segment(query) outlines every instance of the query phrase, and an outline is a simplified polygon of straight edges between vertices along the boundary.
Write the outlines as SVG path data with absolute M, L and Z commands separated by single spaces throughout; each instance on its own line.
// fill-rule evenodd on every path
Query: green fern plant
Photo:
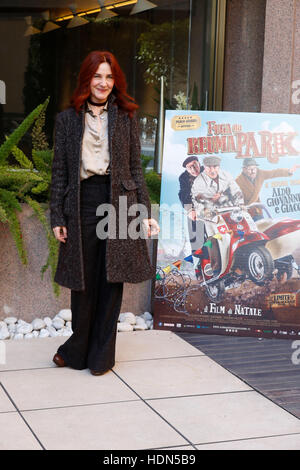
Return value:
M 10 136 L 0 147 L 0 166 L 5 164 L 8 157 L 11 152 L 13 147 L 17 145 L 21 139 L 32 125 L 35 120 L 39 114 L 42 110 L 44 105 L 42 104 L 35 108 L 13 132 Z
M 7 223 L 8 223 L 11 234 L 13 238 L 21 260 L 23 264 L 27 264 L 27 256 L 23 241 L 20 224 L 15 211 L 21 212 L 21 207 L 18 201 L 16 196 L 13 192 L 6 189 L 0 188 L 0 192 L 1 210 L 5 217 Z
M 31 134 L 32 140 L 32 146 L 34 150 L 48 150 L 48 145 L 47 138 L 44 131 L 46 113 L 47 105 L 48 107 L 50 97 L 48 97 L 43 104 L 43 107 L 36 120 L 35 121 Z
M 15 158 L 22 168 L 32 170 L 33 168 L 33 164 L 27 157 L 23 152 L 21 149 L 19 149 L 15 144 L 12 148 L 11 152 Z
M 49 102 L 49 97 L 47 100 L 36 108 L 5 141 L 0 147 L 0 222 L 8 224 L 11 233 L 21 260 L 24 265 L 28 264 L 27 255 L 23 240 L 21 228 L 17 215 L 22 209 L 20 203 L 25 202 L 32 208 L 35 215 L 41 223 L 46 233 L 48 248 L 48 258 L 41 270 L 42 277 L 47 269 L 50 268 L 53 288 L 55 295 L 59 295 L 59 285 L 53 281 L 58 257 L 58 243 L 53 234 L 46 215 L 49 203 L 53 150 L 49 148 L 43 129 L 46 109 Z M 18 147 L 18 143 L 34 122 L 31 135 L 32 137 L 32 154 L 30 158 Z M 14 156 L 17 165 L 11 166 L 6 163 L 10 154 Z

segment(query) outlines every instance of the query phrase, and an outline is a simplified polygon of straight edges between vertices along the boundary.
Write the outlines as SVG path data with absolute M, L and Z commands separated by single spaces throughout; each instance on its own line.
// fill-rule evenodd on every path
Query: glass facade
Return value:
M 46 122 L 46 131 L 51 143 L 53 128 L 53 119 L 56 113 L 68 106 L 70 96 L 75 87 L 80 64 L 86 55 L 93 50 L 108 50 L 115 54 L 127 77 L 128 91 L 138 102 L 141 134 L 142 152 L 153 157 L 158 149 L 158 119 L 161 105 L 166 109 L 214 109 L 215 103 L 216 40 L 218 16 L 218 0 L 154 0 L 150 3 L 139 0 L 112 2 L 114 1 L 81 0 L 74 4 L 71 11 L 68 3 L 60 0 L 44 0 L 42 9 L 39 0 L 0 0 L 0 78 L 1 82 L 0 129 L 1 142 L 34 108 L 50 96 Z M 102 6 L 101 14 L 108 17 L 112 12 L 117 15 L 107 19 L 99 18 L 99 2 Z M 164 84 L 163 103 L 161 99 L 161 76 Z M 133 8 L 140 8 L 140 12 L 134 13 Z

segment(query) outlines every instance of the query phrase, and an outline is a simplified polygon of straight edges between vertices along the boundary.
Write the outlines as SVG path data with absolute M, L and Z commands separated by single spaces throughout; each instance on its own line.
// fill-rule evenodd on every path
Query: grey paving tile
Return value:
M 15 411 L 15 408 L 7 395 L 0 385 L 0 413 L 5 412 Z M 1 383 L 1 378 L 0 381 Z
M 162 358 L 175 357 L 180 357 L 196 355 L 196 356 L 203 355 L 203 353 L 179 337 L 174 333 L 170 331 L 156 330 L 149 330 L 145 331 L 136 331 L 128 333 L 124 332 L 118 332 L 116 346 L 116 362 L 125 361 Z
M 244 393 L 231 393 L 220 395 L 210 395 L 206 396 L 156 400 L 150 401 L 152 407 L 186 436 L 192 442 L 198 444 L 252 438 L 256 438 L 281 434 L 300 433 L 300 420 L 294 417 L 261 395 L 253 391 Z
M 210 444 L 196 446 L 198 450 L 300 450 L 300 433 L 295 435 L 285 436 L 279 436 L 266 438 L 245 440 L 241 441 L 230 442 L 224 443 Z
M 4 372 L 0 373 L 0 380 L 12 398 L 16 405 L 20 410 L 67 406 L 81 405 L 130 400 L 136 400 L 137 397 L 111 370 L 102 376 L 93 376 L 89 370 L 78 371 L 66 367 L 62 368 L 56 368 L 25 370 Z
M 102 449 L 109 450 L 143 449 L 167 446 L 187 445 L 187 441 L 146 405 L 141 401 L 124 403 L 106 404 L 92 406 L 65 408 L 35 411 L 24 411 L 23 415 L 34 431 L 38 435 L 46 449 L 87 450 L 98 450 Z
M 59 345 L 66 341 L 66 337 L 57 337 L 55 338 L 39 338 L 24 340 L 8 340 L 5 342 L 6 346 L 6 365 L 0 364 L 0 371 L 26 369 L 49 367 L 57 367 L 52 361 L 52 358 L 56 351 Z
M 233 391 L 253 390 L 243 382 L 235 377 L 214 361 L 207 357 L 203 356 L 197 357 L 190 357 L 163 359 L 152 361 L 150 360 L 146 361 L 118 363 L 113 370 L 123 379 L 143 398 L 154 398 L 226 392 Z
M 41 450 L 42 448 L 33 434 L 20 416 L 17 412 L 13 413 L 0 413 L 0 450 Z

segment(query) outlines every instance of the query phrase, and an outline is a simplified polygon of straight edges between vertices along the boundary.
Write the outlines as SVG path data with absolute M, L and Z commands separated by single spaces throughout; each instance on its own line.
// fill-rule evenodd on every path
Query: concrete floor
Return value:
M 51 361 L 58 346 L 67 339 L 62 337 L 14 341 L 6 341 L 6 363 L 0 367 L 0 449 L 38 449 L 115 450 L 160 449 L 194 450 L 217 449 L 289 449 L 300 449 L 300 420 L 281 408 L 240 380 L 202 352 L 171 332 L 153 330 L 140 332 L 118 333 L 115 368 L 103 376 L 92 376 L 88 370 L 78 371 L 67 368 L 57 368 Z

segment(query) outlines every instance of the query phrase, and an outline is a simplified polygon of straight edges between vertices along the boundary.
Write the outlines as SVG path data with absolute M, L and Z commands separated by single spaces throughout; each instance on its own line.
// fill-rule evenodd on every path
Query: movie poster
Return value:
M 244 336 L 292 338 L 300 335 L 300 131 L 300 117 L 296 115 L 171 110 L 166 112 L 160 212 L 160 231 L 158 245 L 154 303 L 154 328 L 205 333 Z

